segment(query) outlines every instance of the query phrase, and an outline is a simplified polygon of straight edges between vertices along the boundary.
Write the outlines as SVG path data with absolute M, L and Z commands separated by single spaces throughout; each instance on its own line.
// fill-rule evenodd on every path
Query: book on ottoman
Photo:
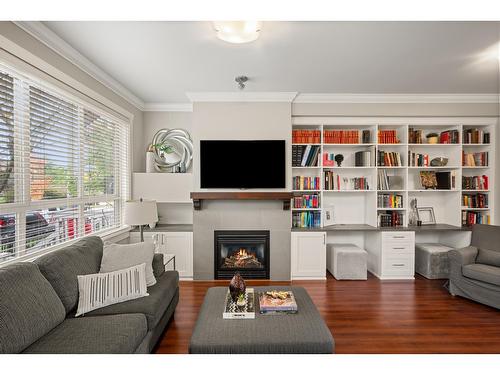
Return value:
M 294 296 L 291 291 L 268 291 L 259 293 L 260 314 L 292 314 L 298 312 L 297 304 Z

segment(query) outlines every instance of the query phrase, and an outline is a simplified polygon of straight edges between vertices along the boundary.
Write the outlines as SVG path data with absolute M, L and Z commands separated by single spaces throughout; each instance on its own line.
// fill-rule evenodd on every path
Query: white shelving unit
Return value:
M 434 208 L 437 223 L 444 223 L 458 226 L 462 225 L 462 211 L 475 211 L 489 214 L 493 225 L 494 201 L 492 192 L 495 181 L 495 132 L 497 120 L 493 118 L 355 118 L 329 117 L 293 117 L 292 122 L 292 130 L 320 130 L 322 142 L 313 144 L 320 146 L 319 164 L 315 167 L 291 167 L 292 176 L 320 177 L 321 189 L 317 191 L 305 190 L 293 190 L 297 194 L 301 193 L 308 194 L 316 192 L 320 195 L 320 211 L 323 212 L 325 207 L 334 206 L 335 224 L 367 224 L 373 226 L 377 226 L 377 213 L 383 210 L 390 210 L 404 213 L 404 226 L 408 226 L 409 203 L 411 199 L 416 198 L 420 207 L 429 206 Z M 344 177 L 367 177 L 370 190 L 323 190 L 324 174 L 326 170 L 332 170 Z M 426 190 L 421 187 L 419 180 L 422 170 L 441 171 L 456 171 L 456 188 L 452 190 Z M 433 132 L 439 133 L 448 130 L 458 130 L 460 137 L 458 144 L 414 144 L 408 143 L 409 128 L 422 129 L 424 135 Z M 337 144 L 323 143 L 323 130 L 365 130 L 371 130 L 371 143 L 347 144 Z M 429 159 L 440 156 L 447 157 L 449 165 L 442 167 L 420 167 L 408 166 L 408 151 L 429 154 Z M 377 190 L 378 171 L 384 169 L 387 174 L 401 176 L 403 180 L 403 189 L 391 190 Z M 471 152 L 480 152 L 487 151 L 489 155 L 489 166 L 471 167 L 462 166 L 462 151 Z M 462 190 L 462 176 L 474 176 L 476 175 L 488 175 L 490 185 L 488 190 Z M 379 150 L 400 152 L 403 167 L 378 167 L 376 157 Z M 490 144 L 464 144 L 462 138 L 464 129 L 481 129 L 490 133 Z M 403 209 L 383 208 L 377 206 L 377 196 L 383 193 L 396 193 L 403 196 Z M 462 207 L 462 194 L 474 194 L 481 193 L 488 195 L 488 208 L 478 209 Z M 354 152 L 366 150 L 372 151 L 371 167 L 354 167 Z M 377 142 L 377 134 L 379 130 L 396 130 L 399 143 L 393 144 L 382 144 Z M 344 161 L 341 167 L 322 166 L 324 152 L 344 155 Z M 292 212 L 309 210 L 307 209 L 293 209 Z M 322 213 L 321 227 L 325 226 Z

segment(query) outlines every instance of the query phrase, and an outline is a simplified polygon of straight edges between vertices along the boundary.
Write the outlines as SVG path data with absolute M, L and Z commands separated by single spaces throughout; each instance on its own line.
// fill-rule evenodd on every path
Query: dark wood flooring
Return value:
M 330 274 L 326 281 L 296 281 L 291 284 L 305 287 L 331 331 L 335 341 L 335 353 L 500 353 L 500 311 L 459 297 L 452 297 L 443 286 L 444 280 L 429 280 L 419 277 L 414 281 L 382 281 L 372 276 L 366 281 L 336 281 Z M 189 341 L 204 296 L 208 287 L 228 285 L 227 281 L 200 282 L 182 281 L 180 285 L 180 300 L 174 316 L 156 349 L 156 353 L 187 353 Z M 249 281 L 247 285 L 289 285 L 291 282 Z

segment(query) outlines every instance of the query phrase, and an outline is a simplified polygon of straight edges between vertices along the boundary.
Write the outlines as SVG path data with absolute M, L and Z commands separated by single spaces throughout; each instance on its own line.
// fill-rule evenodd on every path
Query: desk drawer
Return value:
M 382 239 L 383 243 L 390 242 L 413 242 L 414 240 L 414 232 L 410 231 L 395 231 L 393 232 L 382 232 Z
M 412 256 L 408 255 L 400 255 L 398 256 L 390 256 L 384 257 L 383 264 L 383 274 L 387 276 L 413 276 L 413 260 Z
M 388 256 L 408 255 L 412 255 L 414 252 L 414 244 L 411 242 L 406 242 L 400 241 L 402 242 L 387 242 L 383 244 L 383 246 L 382 251 Z

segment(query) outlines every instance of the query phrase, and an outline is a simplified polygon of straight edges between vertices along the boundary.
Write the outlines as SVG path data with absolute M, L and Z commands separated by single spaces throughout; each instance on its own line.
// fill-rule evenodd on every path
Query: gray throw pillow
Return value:
M 478 254 L 476 259 L 476 263 L 479 263 L 493 266 L 500 267 L 500 251 L 495 251 L 483 249 L 479 249 Z
M 100 270 L 99 273 L 105 273 L 120 270 L 145 263 L 146 279 L 147 286 L 151 286 L 157 283 L 153 273 L 152 263 L 154 254 L 154 247 L 152 243 L 141 242 L 139 243 L 123 245 L 118 244 L 114 244 L 104 247 Z

